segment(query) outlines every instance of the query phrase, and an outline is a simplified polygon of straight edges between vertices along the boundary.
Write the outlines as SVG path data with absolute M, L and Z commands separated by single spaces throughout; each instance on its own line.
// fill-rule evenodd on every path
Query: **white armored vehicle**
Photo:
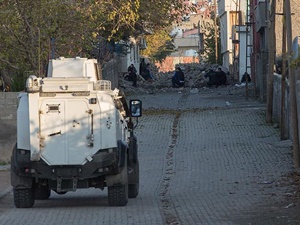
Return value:
M 123 206 L 127 204 L 129 198 L 136 198 L 139 191 L 139 169 L 137 139 L 133 133 L 134 125 L 131 117 L 141 117 L 141 100 L 131 100 L 128 106 L 124 95 L 117 89 L 111 90 L 111 82 L 100 78 L 97 61 L 93 59 L 79 58 L 62 58 L 49 60 L 47 77 L 41 78 L 32 75 L 26 81 L 26 92 L 20 93 L 17 114 L 17 142 L 13 150 L 11 161 L 11 183 L 13 187 L 14 203 L 17 208 L 28 208 L 33 206 L 36 199 L 49 199 L 52 190 L 59 194 L 64 194 L 69 191 L 74 191 L 80 188 L 108 188 L 108 203 L 112 206 Z

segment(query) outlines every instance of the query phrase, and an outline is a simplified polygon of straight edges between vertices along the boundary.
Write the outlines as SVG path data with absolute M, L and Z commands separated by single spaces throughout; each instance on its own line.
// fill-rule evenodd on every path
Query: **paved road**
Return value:
M 200 224 L 208 225 L 255 224 L 299 224 L 300 221 L 290 217 L 294 209 L 287 206 L 286 196 L 290 190 L 284 179 L 293 171 L 291 153 L 291 141 L 279 141 L 279 130 L 273 126 L 265 124 L 265 105 L 252 100 L 245 100 L 243 93 L 236 89 L 218 88 L 219 89 L 202 90 L 198 93 L 192 93 L 187 89 L 156 92 L 149 94 L 137 91 L 128 94 L 128 98 L 139 98 L 143 100 L 144 115 L 139 120 L 139 125 L 136 130 L 139 141 L 140 175 L 140 194 L 137 199 L 131 199 L 126 207 L 109 207 L 106 200 L 107 192 L 96 189 L 82 190 L 64 195 L 52 194 L 49 200 L 36 202 L 33 209 L 16 209 L 13 204 L 11 191 L 0 200 L 0 225 L 73 224 L 121 224 L 177 225 Z

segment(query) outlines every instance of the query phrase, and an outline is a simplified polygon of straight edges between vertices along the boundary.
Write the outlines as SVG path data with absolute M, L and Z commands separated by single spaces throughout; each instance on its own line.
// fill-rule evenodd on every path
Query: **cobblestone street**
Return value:
M 0 225 L 29 224 L 126 224 L 189 225 L 197 224 L 228 225 L 257 224 L 261 225 L 276 224 L 299 224 L 299 204 L 297 188 L 293 183 L 296 178 L 292 176 L 293 170 L 293 164 L 291 150 L 291 141 L 280 141 L 279 129 L 274 126 L 265 123 L 265 104 L 250 99 L 245 101 L 244 93 L 239 89 L 226 87 L 214 89 L 204 89 L 192 94 L 189 89 L 172 89 L 168 91 L 153 91 L 147 93 L 137 89 L 126 94 L 129 99 L 140 98 L 143 102 L 143 114 L 136 129 L 136 134 L 138 138 L 140 166 L 140 193 L 137 199 L 131 199 L 126 207 L 109 207 L 106 198 L 106 191 L 102 192 L 97 189 L 82 190 L 64 195 L 58 195 L 52 192 L 50 199 L 45 201 L 37 201 L 33 209 L 16 209 L 13 204 L 12 193 L 10 189 L 0 200 Z M 1 177 L 1 183 L 9 181 Z M 7 190 L 8 185 L 2 189 Z

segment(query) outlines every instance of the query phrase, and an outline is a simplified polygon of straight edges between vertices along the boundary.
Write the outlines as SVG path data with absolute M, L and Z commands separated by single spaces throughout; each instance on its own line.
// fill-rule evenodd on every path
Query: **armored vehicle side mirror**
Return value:
M 132 117 L 141 117 L 142 115 L 142 102 L 139 100 L 130 100 L 130 113 Z

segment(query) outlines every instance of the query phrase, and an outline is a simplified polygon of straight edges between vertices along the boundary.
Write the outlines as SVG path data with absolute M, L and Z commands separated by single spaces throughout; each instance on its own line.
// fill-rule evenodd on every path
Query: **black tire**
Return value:
M 115 185 L 113 186 L 109 186 L 108 189 L 108 202 L 110 206 L 125 206 L 128 202 L 128 190 L 127 185 Z
M 34 195 L 35 199 L 40 200 L 44 200 L 49 199 L 50 195 L 51 195 L 51 191 L 48 187 L 42 186 L 39 187 L 34 190 Z
M 108 186 L 108 204 L 111 206 L 125 206 L 128 202 L 128 177 L 127 164 L 127 160 L 125 160 L 125 165 L 121 173 L 122 176 L 120 177 L 125 177 L 125 184 L 117 184 L 110 186 Z M 124 158 L 127 159 L 127 156 Z M 124 183 L 124 180 L 123 181 Z
M 32 188 L 17 189 L 15 188 L 13 189 L 14 203 L 17 208 L 31 208 L 34 204 L 34 192 Z
M 128 197 L 131 198 L 136 198 L 138 196 L 139 192 L 139 163 L 138 160 L 134 166 L 133 170 L 135 183 L 133 184 L 128 184 Z
M 66 191 L 62 191 L 58 192 L 55 190 L 54 190 L 57 194 L 62 195 L 66 194 L 68 192 Z
M 136 198 L 138 196 L 139 192 L 139 184 L 129 184 L 128 187 L 128 198 Z

